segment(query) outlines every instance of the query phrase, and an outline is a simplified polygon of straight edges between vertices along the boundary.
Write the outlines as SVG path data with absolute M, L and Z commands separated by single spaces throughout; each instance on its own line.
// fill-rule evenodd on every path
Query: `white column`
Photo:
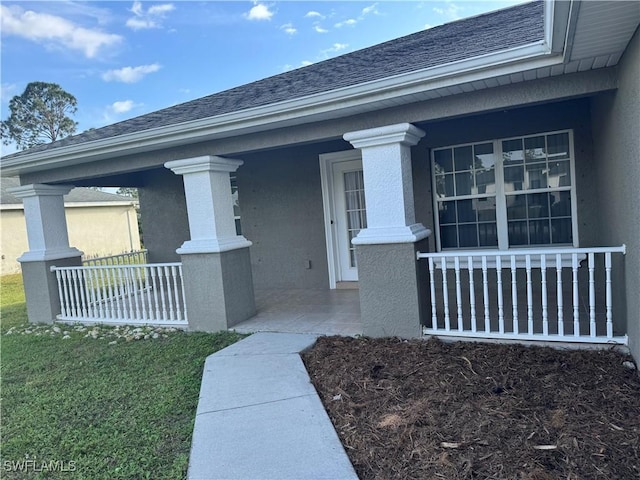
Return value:
M 428 237 L 431 232 L 420 223 L 416 223 L 415 216 L 411 159 L 411 146 L 416 145 L 426 133 L 408 123 L 404 123 L 359 131 L 346 133 L 343 138 L 361 150 L 362 154 L 367 220 L 367 228 L 360 231 L 357 237 L 353 239 L 352 244 L 372 244 L 413 243 Z
M 29 251 L 23 254 L 17 261 L 27 262 L 47 261 L 81 256 L 83 253 L 75 248 L 69 246 L 68 232 L 64 207 L 64 196 L 74 187 L 68 186 L 59 186 L 40 184 L 32 184 L 9 189 L 10 193 L 23 200 L 24 211 L 29 247 Z
M 191 240 L 187 241 L 177 250 L 177 254 L 216 253 L 249 247 L 251 243 L 245 237 L 236 234 L 232 195 L 230 183 L 230 173 L 236 171 L 244 162 L 210 155 L 167 162 L 164 166 L 177 174 L 183 176 Z

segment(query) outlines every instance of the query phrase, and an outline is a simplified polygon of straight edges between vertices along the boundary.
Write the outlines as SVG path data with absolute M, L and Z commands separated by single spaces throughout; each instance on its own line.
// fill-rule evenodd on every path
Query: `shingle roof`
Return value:
M 543 2 L 536 1 L 435 27 L 410 35 L 231 89 L 100 128 L 91 130 L 55 142 L 34 147 L 29 153 L 114 137 L 160 127 L 206 118 L 303 97 L 401 74 L 424 69 L 541 41 L 544 35 Z M 19 156 L 23 152 L 11 155 Z
M 64 198 L 65 203 L 91 203 L 114 202 L 131 202 L 135 200 L 130 197 L 124 196 L 101 191 L 93 190 L 88 188 L 78 187 L 71 190 Z M 7 205 L 21 204 L 22 200 L 9 193 L 8 189 L 19 186 L 20 184 L 18 177 L 2 177 L 0 180 L 0 205 Z

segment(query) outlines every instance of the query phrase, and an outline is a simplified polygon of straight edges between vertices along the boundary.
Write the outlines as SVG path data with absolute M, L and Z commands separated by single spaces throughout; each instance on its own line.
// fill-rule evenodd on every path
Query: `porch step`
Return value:
M 205 364 L 193 436 L 188 475 L 188 480 L 297 479 L 357 480 L 357 476 L 310 380 L 298 353 L 314 345 L 317 336 L 313 335 L 263 332 L 255 334 L 208 357 Z

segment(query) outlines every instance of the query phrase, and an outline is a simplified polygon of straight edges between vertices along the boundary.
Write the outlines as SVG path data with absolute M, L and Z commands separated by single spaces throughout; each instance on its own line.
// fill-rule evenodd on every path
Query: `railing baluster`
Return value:
M 563 304 L 563 298 L 562 265 L 562 254 L 556 254 L 556 261 L 557 295 L 557 308 L 558 330 L 558 335 L 562 337 L 564 334 Z
M 451 330 L 450 325 L 449 307 L 448 294 L 447 269 L 446 258 L 443 257 L 441 260 L 442 279 L 443 289 L 443 299 L 444 309 L 445 331 L 448 332 Z
M 611 339 L 613 336 L 612 307 L 612 278 L 611 280 L 612 261 L 611 252 L 605 252 L 605 271 L 606 277 L 605 281 L 606 289 L 606 332 L 607 338 Z
M 515 255 L 510 255 L 511 282 L 512 286 L 511 290 L 512 310 L 512 315 L 513 333 L 518 335 L 519 331 L 518 317 L 517 278 L 517 270 L 516 259 Z
M 575 252 L 572 256 L 572 275 L 573 297 L 573 321 L 574 337 L 580 337 L 579 314 L 579 295 L 578 272 L 579 263 L 578 261 L 578 257 Z
M 75 296 L 75 302 L 74 300 L 75 308 L 75 317 L 82 317 L 82 303 L 80 299 L 79 291 L 78 278 L 78 274 L 77 270 L 72 270 L 73 287 L 73 291 Z
M 497 288 L 498 315 L 498 319 L 499 333 L 504 334 L 505 329 L 504 326 L 504 308 L 503 301 L 502 268 L 502 261 L 501 256 L 497 255 L 496 258 Z
M 429 273 L 430 285 L 431 305 L 432 327 L 434 330 L 438 330 L 437 319 L 436 296 L 435 285 L 435 267 L 434 263 L 433 258 L 428 258 Z
M 167 291 L 168 305 L 169 320 L 173 320 L 173 298 L 171 290 L 171 276 L 170 267 L 164 266 L 165 272 Z
M 588 263 L 589 285 L 589 315 L 590 325 L 589 329 L 591 338 L 596 336 L 596 314 L 595 309 L 596 305 L 595 292 L 595 262 L 594 253 L 590 252 L 588 255 Z
M 473 256 L 470 254 L 467 258 L 467 263 L 469 278 L 469 297 L 470 305 L 471 327 L 471 331 L 475 333 L 477 330 L 476 307 L 475 300 L 474 268 L 473 263 Z
M 533 319 L 533 299 L 532 286 L 531 255 L 526 253 L 525 260 L 526 275 L 527 289 L 527 331 L 529 335 L 533 335 L 534 330 Z
M 162 319 L 167 321 L 167 314 L 165 298 L 165 293 L 163 277 L 164 275 L 164 267 L 158 267 L 158 278 L 160 290 L 160 295 L 162 311 Z
M 459 258 L 457 255 L 454 259 L 455 280 L 456 290 L 456 296 L 457 318 L 457 328 L 459 332 L 463 331 L 462 298 L 461 288 L 460 269 L 460 265 Z
M 181 282 L 182 302 L 183 308 L 183 317 L 184 321 L 188 321 L 188 316 L 186 300 L 184 281 L 183 273 L 182 268 L 182 264 L 178 264 L 178 268 Z
M 489 300 L 488 286 L 487 265 L 487 259 L 486 255 L 482 255 L 481 259 L 483 284 L 483 294 L 484 316 L 484 332 L 490 332 L 490 323 Z
M 548 313 L 548 303 L 547 280 L 547 276 L 546 255 L 542 254 L 540 259 L 541 279 L 541 288 L 542 318 L 543 336 L 549 336 Z
M 66 308 L 63 297 L 63 291 L 61 283 L 61 273 L 58 269 L 55 271 L 57 283 L 59 299 L 61 307 L 61 317 L 65 317 L 66 315 Z
M 161 316 L 159 305 L 158 292 L 157 280 L 158 272 L 158 267 L 151 267 L 150 270 L 151 270 L 152 280 L 153 296 L 155 309 L 154 314 L 154 320 L 160 320 Z
M 179 300 L 179 291 L 178 286 L 177 271 L 175 266 L 171 266 L 171 271 L 173 282 L 173 290 L 175 302 L 175 316 L 176 320 L 181 320 L 181 316 Z
M 123 287 L 123 274 L 122 269 L 113 269 L 114 275 L 114 279 L 115 287 L 117 291 L 116 298 L 115 297 L 117 307 L 118 315 L 118 319 L 123 319 L 127 314 L 126 309 L 126 305 L 124 301 L 125 296 L 126 292 Z
M 136 273 L 137 267 L 128 267 L 127 269 L 131 277 L 131 281 L 133 293 L 133 300 L 135 307 L 135 320 L 142 320 L 144 319 L 140 316 L 141 312 L 140 303 L 138 294 L 139 288 L 139 284 Z

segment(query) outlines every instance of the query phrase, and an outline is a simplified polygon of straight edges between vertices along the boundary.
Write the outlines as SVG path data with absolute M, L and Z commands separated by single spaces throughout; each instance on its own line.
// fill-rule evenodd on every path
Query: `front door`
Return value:
M 367 225 L 362 162 L 358 150 L 320 156 L 324 160 L 323 171 L 323 191 L 325 195 L 325 216 L 328 248 L 330 279 L 331 287 L 335 288 L 337 282 L 351 282 L 358 281 L 358 275 L 355 248 L 350 241 Z

